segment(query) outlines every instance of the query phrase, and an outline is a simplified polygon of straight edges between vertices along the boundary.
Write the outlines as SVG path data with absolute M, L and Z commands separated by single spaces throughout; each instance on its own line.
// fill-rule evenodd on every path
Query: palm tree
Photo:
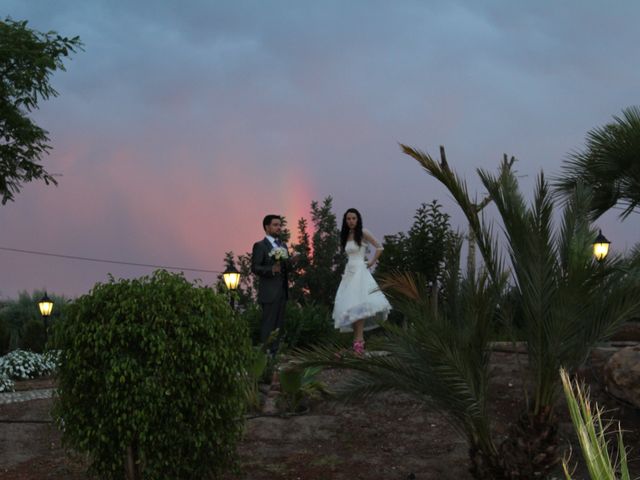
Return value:
M 507 244 L 513 304 L 499 310 L 504 317 L 515 311 L 522 312 L 531 379 L 531 397 L 526 397 L 527 409 L 507 442 L 500 447 L 506 461 L 516 471 L 542 471 L 558 460 L 555 451 L 553 409 L 559 389 L 558 372 L 561 367 L 572 370 L 584 361 L 595 343 L 607 338 L 624 322 L 640 314 L 640 277 L 638 269 L 628 268 L 620 256 L 612 256 L 599 265 L 591 255 L 591 243 L 596 234 L 589 222 L 589 212 L 593 196 L 592 191 L 579 182 L 565 207 L 560 228 L 554 233 L 553 220 L 553 196 L 543 174 L 539 175 L 532 204 L 528 207 L 520 191 L 517 179 L 512 169 L 513 159 L 508 162 L 505 156 L 497 176 L 480 169 L 477 173 L 498 210 Z M 492 226 L 479 216 L 470 199 L 465 182 L 458 177 L 445 162 L 439 164 L 427 154 L 402 145 L 404 152 L 416 159 L 430 175 L 437 179 L 446 187 L 463 210 L 474 233 L 488 273 L 496 286 L 504 286 L 505 267 Z
M 441 299 L 437 309 L 433 309 L 431 294 L 423 287 L 425 279 L 416 274 L 405 272 L 394 272 L 383 275 L 380 281 L 381 288 L 391 297 L 396 307 L 405 315 L 406 326 L 402 327 L 386 322 L 382 327 L 386 334 L 368 343 L 374 350 L 387 352 L 388 355 L 360 357 L 354 355 L 336 356 L 336 346 L 316 346 L 296 352 L 301 367 L 320 366 L 353 371 L 337 388 L 337 393 L 346 400 L 365 397 L 382 391 L 396 391 L 408 393 L 427 406 L 444 412 L 452 427 L 463 434 L 468 443 L 473 475 L 477 478 L 506 478 L 498 450 L 492 438 L 487 410 L 487 394 L 489 379 L 489 361 L 488 336 L 498 303 L 495 289 L 485 273 L 476 278 L 461 278 L 459 256 L 461 240 L 455 239 L 456 259 L 445 267 L 444 282 L 447 295 Z
M 614 116 L 614 122 L 590 131 L 587 135 L 585 150 L 572 153 L 563 168 L 565 174 L 555 183 L 560 192 L 565 198 L 570 196 L 578 182 L 582 182 L 592 187 L 594 192 L 590 211 L 595 219 L 617 204 L 623 207 L 621 218 L 625 218 L 640 206 L 640 107 L 630 107 L 624 110 L 621 117 Z

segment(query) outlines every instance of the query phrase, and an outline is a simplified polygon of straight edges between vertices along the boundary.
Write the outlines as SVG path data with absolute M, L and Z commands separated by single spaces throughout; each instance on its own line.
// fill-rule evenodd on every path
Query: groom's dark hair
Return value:
M 266 215 L 263 220 L 263 229 L 266 230 L 266 227 L 271 224 L 271 223 L 273 219 L 277 219 L 282 220 L 281 217 L 282 216 L 271 214 L 267 215 Z

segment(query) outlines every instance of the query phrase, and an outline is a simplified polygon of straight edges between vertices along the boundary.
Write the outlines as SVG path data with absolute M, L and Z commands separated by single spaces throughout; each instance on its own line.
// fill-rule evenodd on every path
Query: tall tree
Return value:
M 57 184 L 56 180 L 40 163 L 44 154 L 50 151 L 48 132 L 34 123 L 29 117 L 30 113 L 39 108 L 38 102 L 58 95 L 57 91 L 50 85 L 51 74 L 57 70 L 65 70 L 63 59 L 82 47 L 78 36 L 71 38 L 63 37 L 52 31 L 45 33 L 38 32 L 27 27 L 27 21 L 15 21 L 8 17 L 4 20 L 0 20 L 0 196 L 2 205 L 14 200 L 14 196 L 20 191 L 23 184 L 35 180 L 42 180 L 47 184 Z
M 313 225 L 312 246 L 312 254 L 308 271 L 304 273 L 309 290 L 307 298 L 311 302 L 328 305 L 332 304 L 342 273 L 346 260 L 340 245 L 339 232 L 336 217 L 332 210 L 333 197 L 327 196 L 320 205 L 316 200 L 311 203 L 311 217 Z
M 614 116 L 614 121 L 587 133 L 586 149 L 571 154 L 563 167 L 564 175 L 557 181 L 556 185 L 565 198 L 569 198 L 579 182 L 583 183 L 593 189 L 593 199 L 591 205 L 591 212 L 595 219 L 618 204 L 622 209 L 621 218 L 626 218 L 640 207 L 640 107 L 633 106 L 623 110 L 621 117 Z
M 308 273 L 311 267 L 311 239 L 308 232 L 307 225 L 307 220 L 301 217 L 298 221 L 298 237 L 297 242 L 293 247 L 293 252 L 299 256 L 294 266 L 295 270 L 292 274 L 290 295 L 291 299 L 300 303 L 305 303 L 306 298 L 309 294 Z
M 407 233 L 399 232 L 397 235 L 384 236 L 384 254 L 380 259 L 376 273 L 381 276 L 394 271 L 409 272 L 417 273 L 431 285 L 440 284 L 443 270 L 447 260 L 452 254 L 452 246 L 457 243 L 459 235 L 454 232 L 450 225 L 450 216 L 442 211 L 442 206 L 434 199 L 430 204 L 424 203 L 419 206 L 414 216 L 414 222 Z

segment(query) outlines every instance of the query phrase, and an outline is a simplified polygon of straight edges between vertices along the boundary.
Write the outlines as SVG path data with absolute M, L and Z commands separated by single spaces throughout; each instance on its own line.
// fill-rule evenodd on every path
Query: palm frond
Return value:
M 617 480 L 619 471 L 622 480 L 629 480 L 630 476 L 628 468 L 627 456 L 620 427 L 618 425 L 618 441 L 619 459 L 610 453 L 609 449 L 608 430 L 612 427 L 612 422 L 603 422 L 603 409 L 596 404 L 592 406 L 589 397 L 589 391 L 579 384 L 571 382 L 566 370 L 561 370 L 560 375 L 571 418 L 582 450 L 583 456 L 591 478 L 599 480 Z M 563 463 L 566 478 L 571 480 L 568 464 L 569 458 L 564 458 Z
M 485 263 L 485 267 L 494 281 L 494 288 L 501 284 L 500 280 L 504 278 L 504 262 L 499 252 L 495 238 L 491 233 L 491 225 L 481 221 L 477 206 L 471 199 L 466 182 L 444 163 L 439 164 L 430 156 L 426 153 L 401 144 L 403 152 L 417 160 L 427 173 L 435 178 L 447 188 L 462 210 L 469 224 L 470 229 L 474 232 L 477 244 Z M 504 170 L 510 169 L 514 159 L 510 162 L 505 160 L 502 165 Z
M 445 302 L 454 301 L 471 308 L 451 309 L 447 307 L 435 310 L 430 307 L 431 295 L 420 286 L 425 284 L 418 278 L 406 272 L 397 272 L 383 276 L 380 284 L 408 320 L 405 327 L 384 323 L 384 335 L 368 346 L 386 352 L 385 355 L 359 357 L 349 354 L 336 356 L 336 346 L 317 346 L 297 352 L 296 357 L 301 366 L 320 366 L 351 371 L 336 389 L 343 399 L 361 398 L 384 391 L 401 391 L 411 395 L 427 406 L 447 413 L 446 417 L 454 428 L 463 434 L 474 447 L 481 449 L 491 456 L 496 453 L 491 437 L 486 407 L 489 380 L 488 325 L 494 315 L 496 301 L 490 291 L 491 285 L 485 280 L 469 283 L 453 274 L 449 277 L 460 279 L 460 285 Z M 456 312 L 462 318 L 450 318 L 452 312 Z
M 598 217 L 618 203 L 623 207 L 620 217 L 624 219 L 640 207 L 640 163 L 637 158 L 640 150 L 640 107 L 631 107 L 623 110 L 622 116 L 614 116 L 613 122 L 587 132 L 585 151 L 575 151 L 570 154 L 563 167 L 563 175 L 554 182 L 560 195 L 566 199 L 570 197 L 578 182 L 582 182 L 592 187 L 594 192 L 591 209 L 594 219 Z
M 591 256 L 591 246 L 595 233 L 590 223 L 589 215 L 604 190 L 594 179 L 576 175 L 566 193 L 566 201 L 561 223 L 557 230 L 553 225 L 554 197 L 542 172 L 538 177 L 531 206 L 526 204 L 511 165 L 505 158 L 495 175 L 479 168 L 478 175 L 498 210 L 505 237 L 511 277 L 514 287 L 511 294 L 503 298 L 497 316 L 507 321 L 518 311 L 528 345 L 529 365 L 532 371 L 535 401 L 532 405 L 535 414 L 552 406 L 559 386 L 556 373 L 559 367 L 573 368 L 583 361 L 593 344 L 606 338 L 623 322 L 637 312 L 638 287 L 631 272 L 640 268 L 640 254 L 632 254 L 630 261 L 624 263 L 614 255 L 599 264 Z M 492 282 L 494 293 L 504 292 L 507 284 L 507 275 L 494 226 L 479 214 L 470 198 L 466 184 L 445 162 L 437 163 L 427 154 L 402 145 L 404 152 L 416 159 L 428 173 L 442 183 L 461 207 L 477 240 L 478 247 Z M 614 125 L 589 134 L 591 154 L 595 152 L 601 157 L 575 158 L 576 162 L 600 162 L 598 166 L 611 176 L 616 170 L 612 165 L 612 148 L 617 153 L 616 162 L 627 162 L 628 147 L 636 143 L 634 127 L 640 128 L 640 109 L 631 109 Z M 624 147 L 610 145 L 614 138 L 624 143 Z

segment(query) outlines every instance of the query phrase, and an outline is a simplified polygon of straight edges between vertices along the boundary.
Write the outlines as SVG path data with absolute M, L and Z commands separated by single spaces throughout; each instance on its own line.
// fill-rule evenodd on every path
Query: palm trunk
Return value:
M 556 423 L 553 418 L 552 408 L 545 408 L 537 415 L 530 413 L 524 413 L 517 422 L 511 428 L 508 436 L 500 446 L 500 454 L 507 473 L 507 478 L 514 479 L 545 478 L 549 471 L 559 463 L 561 459 L 558 455 L 558 443 Z
M 475 278 L 475 272 L 476 250 L 476 241 L 474 232 L 470 224 L 467 238 L 468 244 L 467 267 L 467 278 Z

